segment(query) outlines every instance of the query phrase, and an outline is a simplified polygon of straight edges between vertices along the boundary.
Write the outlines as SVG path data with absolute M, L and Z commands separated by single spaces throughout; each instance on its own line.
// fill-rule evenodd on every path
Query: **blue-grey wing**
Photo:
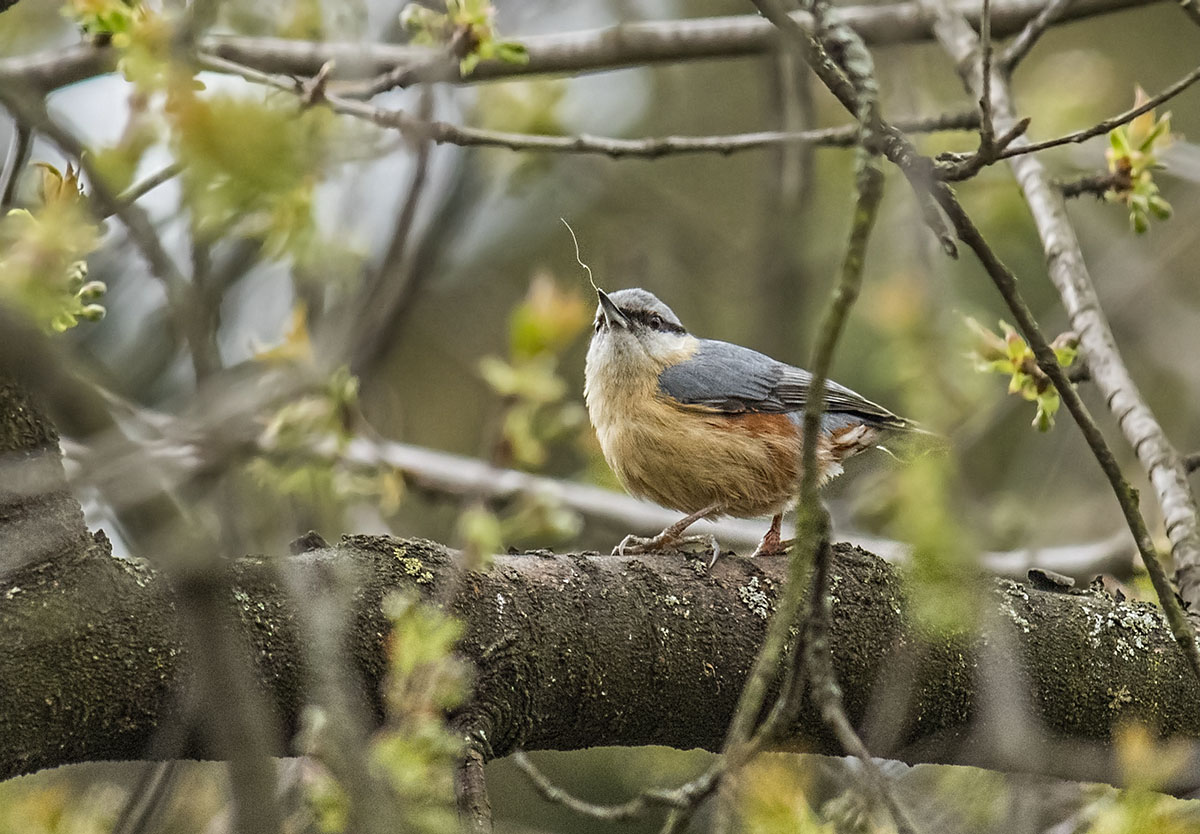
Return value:
M 700 409 L 728 413 L 788 413 L 802 411 L 808 401 L 811 373 L 778 361 L 751 349 L 716 340 L 700 340 L 696 353 L 688 359 L 664 370 L 659 377 L 659 388 L 662 393 L 679 403 Z M 873 424 L 898 428 L 909 427 L 906 421 L 836 382 L 827 381 L 825 409 L 830 416 L 842 414 L 861 418 Z

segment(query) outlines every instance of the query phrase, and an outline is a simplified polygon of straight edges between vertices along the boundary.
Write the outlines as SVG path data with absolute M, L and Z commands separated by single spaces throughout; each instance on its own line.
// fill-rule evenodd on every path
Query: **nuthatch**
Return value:
M 797 493 L 800 476 L 802 416 L 808 397 L 811 374 L 743 346 L 690 336 L 672 310 L 648 291 L 635 288 L 606 293 L 598 289 L 599 303 L 586 362 L 584 398 L 606 460 L 629 492 L 688 515 L 653 538 L 627 536 L 613 553 L 642 553 L 700 540 L 713 546 L 714 561 L 719 550 L 712 537 L 682 535 L 693 522 L 711 516 L 755 517 L 772 514 L 772 523 L 753 555 L 777 555 L 787 549 L 779 534 L 783 513 Z M 875 446 L 885 433 L 922 430 L 842 385 L 828 381 L 816 452 L 821 484 L 841 473 L 844 459 Z

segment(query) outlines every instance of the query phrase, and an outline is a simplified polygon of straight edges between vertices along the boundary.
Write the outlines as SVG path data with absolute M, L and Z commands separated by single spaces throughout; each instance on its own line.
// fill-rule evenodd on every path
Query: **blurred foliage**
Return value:
M 330 373 L 321 387 L 287 402 L 267 418 L 258 442 L 260 453 L 249 459 L 244 468 L 253 482 L 268 494 L 300 502 L 323 526 L 340 527 L 346 509 L 356 502 L 369 501 L 386 516 L 396 512 L 404 493 L 403 477 L 388 467 L 363 465 L 349 461 L 345 453 L 353 436 L 359 408 L 358 380 L 343 366 Z M 260 350 L 255 357 L 260 362 L 311 365 L 314 357 L 304 308 L 299 306 L 293 310 L 291 325 L 279 345 Z
M 1160 196 L 1158 184 L 1153 180 L 1152 171 L 1164 168 L 1160 154 L 1174 142 L 1170 130 L 1170 112 L 1157 119 L 1152 109 L 1109 132 L 1110 147 L 1106 153 L 1109 172 L 1129 184 L 1123 187 L 1114 186 L 1104 195 L 1109 201 L 1121 203 L 1128 208 L 1131 227 L 1138 234 L 1146 233 L 1151 218 L 1168 219 L 1172 212 L 1170 204 Z M 1136 91 L 1134 106 L 1139 108 L 1150 100 L 1139 86 Z
M 367 754 L 372 770 L 393 794 L 403 815 L 403 830 L 423 834 L 454 834 L 458 829 L 452 774 L 463 743 L 446 725 L 446 711 L 460 703 L 467 693 L 468 673 L 466 664 L 452 653 L 463 631 L 460 622 L 411 594 L 394 594 L 384 601 L 384 610 L 393 625 L 388 640 L 389 665 L 385 693 L 387 716 L 384 728 L 373 737 Z M 307 795 L 321 831 L 342 832 L 349 816 L 346 793 L 327 771 L 318 770 L 310 777 Z M 319 725 L 308 730 L 308 747 L 319 762 L 325 754 Z M 408 558 L 398 551 L 397 559 Z
M 538 468 L 546 463 L 549 444 L 574 437 L 586 424 L 586 413 L 575 399 L 566 401 L 568 387 L 559 370 L 561 355 L 584 331 L 590 319 L 590 310 L 578 291 L 562 291 L 547 272 L 537 272 L 532 279 L 526 297 L 509 316 L 509 354 L 507 359 L 488 355 L 479 362 L 479 372 L 490 387 L 504 402 L 500 446 L 496 453 L 496 462 L 506 465 L 514 464 L 527 468 Z
M 229 233 L 261 239 L 270 258 L 292 257 L 301 265 L 315 260 L 321 245 L 313 215 L 314 190 L 325 160 L 329 143 L 335 140 L 335 116 L 323 107 L 298 111 L 294 102 L 226 95 L 200 98 L 187 89 L 171 98 L 166 112 L 172 128 L 172 145 L 184 167 L 183 183 L 196 235 L 207 238 Z
M 546 464 L 552 447 L 575 440 L 587 423 L 586 411 L 576 400 L 567 398 L 569 387 L 559 371 L 562 354 L 573 345 L 586 328 L 591 313 L 578 291 L 562 291 L 548 272 L 538 271 L 530 281 L 526 296 L 511 312 L 508 321 L 508 358 L 489 355 L 479 361 L 479 374 L 500 399 L 497 437 L 492 449 L 492 463 L 537 470 Z M 499 517 L 478 503 L 460 517 L 458 531 L 464 542 L 464 550 L 470 565 L 481 565 L 506 542 L 527 540 L 568 541 L 579 534 L 582 524 L 579 515 L 552 495 L 524 494 Z
M 886 535 L 910 545 L 912 557 L 904 566 L 911 613 L 918 624 L 940 634 L 974 630 L 978 626 L 980 582 L 976 542 L 963 503 L 963 476 L 953 448 L 938 438 L 915 435 L 887 442 L 897 448 L 893 455 L 901 458 L 874 487 L 871 513 Z M 865 312 L 887 335 L 889 349 L 877 359 L 891 378 L 915 381 L 903 387 L 903 407 L 898 411 L 912 416 L 935 432 L 947 429 L 955 418 L 949 380 L 956 377 L 946 336 L 940 329 L 934 293 L 907 274 L 897 271 L 887 287 Z
M 499 39 L 493 23 L 495 11 L 490 0 L 446 0 L 444 13 L 416 3 L 407 4 L 401 14 L 401 23 L 410 34 L 414 43 L 429 45 L 447 45 L 459 61 L 460 73 L 465 76 L 471 74 L 480 61 L 493 59 L 509 63 L 523 64 L 528 62 L 528 53 L 523 45 L 515 41 Z
M 781 832 L 794 832 L 798 834 L 838 834 L 842 829 L 827 821 L 822 821 L 813 811 L 809 804 L 806 773 L 792 762 L 777 756 L 758 756 L 739 774 L 737 782 L 737 809 L 740 824 L 738 830 L 747 834 L 777 834 Z
M 11 779 L 0 784 L 0 834 L 110 834 L 125 801 L 125 790 L 112 783 L 100 782 L 86 789 L 81 795 L 65 780 L 40 779 Z
M 143 3 L 126 0 L 69 0 L 63 12 L 78 24 L 82 33 L 94 39 L 102 39 L 106 42 L 112 42 L 119 47 L 128 46 L 131 32 L 152 14 Z
M 1188 834 L 1200 828 L 1200 812 L 1193 807 L 1196 803 L 1184 803 L 1157 792 L 1186 771 L 1191 757 L 1189 745 L 1181 740 L 1163 743 L 1156 740 L 1148 728 L 1140 724 L 1127 724 L 1117 729 L 1115 747 L 1127 791 L 1112 791 L 1105 788 L 1093 789 L 1097 796 L 1084 812 L 1085 826 L 1080 829 L 1088 834 Z
M 108 289 L 103 282 L 87 280 L 88 270 L 86 259 L 99 245 L 102 229 L 92 216 L 80 183 L 78 170 L 68 164 L 64 173 L 46 163 L 37 163 L 40 173 L 39 204 L 29 209 L 11 209 L 0 222 L 0 292 L 44 328 L 58 332 L 72 328 L 81 320 L 98 321 L 107 311 L 98 301 Z
M 1018 395 L 1038 405 L 1032 425 L 1039 431 L 1046 432 L 1053 428 L 1055 415 L 1061 406 L 1060 397 L 1049 377 L 1038 365 L 1032 349 L 1010 324 L 1003 320 L 999 322 L 1003 337 L 988 329 L 973 318 L 967 317 L 965 322 L 976 338 L 972 353 L 977 372 L 1007 375 L 1010 379 L 1008 393 Z M 1051 344 L 1058 362 L 1064 368 L 1071 367 L 1078 355 L 1079 338 L 1074 332 L 1069 332 L 1058 335 Z

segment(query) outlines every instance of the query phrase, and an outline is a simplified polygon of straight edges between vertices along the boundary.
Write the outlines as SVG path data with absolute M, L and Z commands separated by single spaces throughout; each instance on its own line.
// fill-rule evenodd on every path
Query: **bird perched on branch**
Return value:
M 802 414 L 809 397 L 811 373 L 742 346 L 689 335 L 674 312 L 650 292 L 636 288 L 607 293 L 597 288 L 599 303 L 586 362 L 584 398 L 606 460 L 629 492 L 688 515 L 650 539 L 628 535 L 613 553 L 644 553 L 698 541 L 712 546 L 714 562 L 720 550 L 712 536 L 684 536 L 685 529 L 701 518 L 724 515 L 740 517 L 773 516 L 771 525 L 753 555 L 774 555 L 787 551 L 780 532 L 783 513 L 797 493 L 800 478 Z M 924 430 L 836 382 L 828 381 L 816 452 L 821 485 L 841 473 L 844 459 L 875 446 L 886 434 Z

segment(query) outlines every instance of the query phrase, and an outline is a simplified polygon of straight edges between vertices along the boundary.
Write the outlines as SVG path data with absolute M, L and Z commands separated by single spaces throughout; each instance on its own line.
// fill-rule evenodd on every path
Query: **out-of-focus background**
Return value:
M 852 150 L 793 147 L 636 160 L 437 145 L 427 149 L 343 117 L 312 184 L 311 211 L 327 256 L 303 260 L 290 249 L 262 245 L 251 227 L 231 222 L 203 253 L 225 280 L 217 336 L 221 362 L 233 368 L 286 341 L 303 303 L 318 359 L 339 344 L 321 325 L 385 257 L 422 153 L 429 155 L 398 279 L 409 287 L 408 299 L 355 361 L 365 419 L 381 437 L 616 489 L 582 411 L 583 356 L 594 299 L 561 218 L 568 219 L 600 287 L 645 286 L 669 304 L 694 334 L 745 344 L 797 365 L 807 363 L 815 322 L 842 257 L 852 207 Z M 1123 528 L 1109 489 L 1067 414 L 1050 433 L 1032 429 L 1033 405 L 1006 393 L 1006 380 L 974 369 L 967 315 L 996 330 L 1005 313 L 998 295 L 968 252 L 949 260 L 926 229 L 904 179 L 889 169 L 887 198 L 869 250 L 865 283 L 834 364 L 836 380 L 949 436 L 948 493 L 964 549 L 1004 550 L 1105 540 Z M 430 111 L 444 121 L 515 132 L 626 137 L 725 134 L 846 124 L 848 116 L 791 57 L 774 55 L 623 69 L 586 75 L 393 91 L 374 99 L 382 107 Z M 1200 293 L 1195 266 L 1200 259 L 1200 150 L 1200 90 L 1191 88 L 1169 103 L 1174 140 L 1155 179 L 1175 214 L 1134 235 L 1125 208 L 1084 196 L 1069 207 L 1091 271 L 1126 362 L 1173 442 L 1185 452 L 1200 446 Z M 1199 32 L 1168 2 L 1052 27 L 1014 76 L 1018 109 L 1033 118 L 1028 136 L 1040 140 L 1091 125 L 1131 106 L 1137 85 L 1153 94 L 1193 68 Z M 132 251 L 121 225 L 109 220 L 102 246 L 88 258 L 89 277 L 107 284 L 106 318 L 65 332 L 104 386 L 142 407 L 171 411 L 196 388 L 195 368 L 169 325 L 162 286 Z M 1006 167 L 998 165 L 957 188 L 964 204 L 1008 266 L 1049 334 L 1067 328 L 1030 216 Z M 134 765 L 36 775 L 1 786 L 0 831 L 100 831 Z M 403 40 L 399 3 L 225 1 L 212 31 L 339 40 Z M 383 530 L 463 545 L 462 512 L 474 498 L 409 488 L 390 507 L 354 506 L 338 521 L 299 511 L 291 524 L 260 528 L 262 547 L 277 547 L 312 525 L 326 536 Z M 730 2 L 605 2 L 580 6 L 501 0 L 495 26 L 507 38 L 640 21 L 754 13 L 750 4 Z M 537 756 L 552 775 L 594 800 L 617 799 L 649 783 L 669 784 L 698 770 L 704 754 L 645 749 Z M 972 109 L 949 60 L 935 44 L 885 46 L 874 51 L 885 114 L 892 119 Z M 115 73 L 56 89 L 47 99 L 53 116 L 96 149 L 118 145 L 130 130 L 134 85 Z M 904 465 L 878 453 L 859 460 L 826 492 L 839 530 L 894 536 L 893 508 Z M 24 0 L 0 16 L 0 57 L 28 54 L 79 43 L 78 27 L 55 3 Z M 500 830 L 608 831 L 534 799 L 521 777 L 501 761 L 488 770 Z M 607 550 L 628 531 L 552 508 L 528 523 L 501 525 L 504 546 Z M 222 830 L 212 767 L 191 765 L 162 831 Z M 186 266 L 197 251 L 176 178 L 141 197 L 171 254 Z M 519 308 L 566 321 L 545 369 L 521 365 Z M 1107 141 L 1103 136 L 1041 155 L 1063 181 L 1103 170 Z M 1147 486 L 1100 398 L 1086 385 L 1081 389 L 1138 488 Z M 264 98 L 261 89 L 230 76 L 202 73 L 207 94 Z M 962 132 L 915 137 L 922 151 L 974 150 L 976 136 Z M 522 423 L 522 386 L 556 378 L 564 382 Z M 152 143 L 136 162 L 139 178 L 173 159 L 168 141 Z M 44 815 L 65 794 L 91 822 Z M 66 165 L 56 148 L 38 139 L 28 159 Z M 17 203 L 35 200 L 36 176 L 18 181 Z M 103 506 L 89 507 L 98 526 L 113 525 Z M 11 122 L 0 118 L 0 148 L 11 141 Z M 518 374 L 515 395 L 503 385 L 508 371 Z M 493 507 L 502 522 L 522 508 Z

